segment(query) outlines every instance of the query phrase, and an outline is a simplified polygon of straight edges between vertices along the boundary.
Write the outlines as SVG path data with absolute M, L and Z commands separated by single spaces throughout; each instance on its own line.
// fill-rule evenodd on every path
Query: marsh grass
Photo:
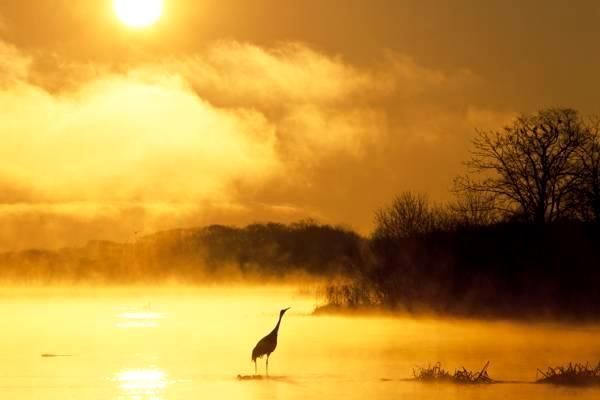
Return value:
M 463 367 L 461 370 L 455 370 L 453 374 L 444 369 L 439 362 L 435 365 L 424 368 L 413 369 L 414 380 L 424 382 L 434 382 L 460 384 L 490 384 L 495 382 L 489 376 L 487 370 L 489 364 L 489 360 L 480 371 L 470 371 Z
M 589 365 L 589 363 L 584 364 L 576 363 L 571 363 L 567 366 L 550 367 L 549 366 L 545 372 L 538 369 L 536 383 L 575 386 L 600 385 L 600 362 L 595 367 Z

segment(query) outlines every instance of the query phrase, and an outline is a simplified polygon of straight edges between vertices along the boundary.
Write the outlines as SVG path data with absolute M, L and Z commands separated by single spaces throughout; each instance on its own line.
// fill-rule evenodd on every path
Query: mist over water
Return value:
M 480 369 L 489 359 L 491 378 L 498 380 L 534 381 L 537 369 L 577 361 L 597 362 L 600 358 L 599 325 L 570 326 L 557 324 L 529 324 L 364 316 L 311 316 L 316 300 L 292 287 L 220 287 L 200 288 L 173 287 L 169 288 L 71 289 L 1 289 L 0 294 L 0 313 L 3 317 L 0 370 L 0 390 L 4 399 L 196 399 L 201 397 L 298 399 L 343 398 L 352 399 L 375 398 L 390 399 L 405 395 L 428 399 L 573 398 L 598 398 L 599 389 L 562 389 L 551 386 L 522 383 L 506 383 L 482 387 L 469 387 L 438 384 L 431 385 L 401 380 L 412 377 L 412 369 L 439 361 L 452 371 L 456 368 Z M 279 334 L 279 344 L 270 361 L 271 380 L 238 381 L 236 377 L 255 373 L 249 354 L 256 342 L 274 327 L 280 308 L 293 307 L 284 317 Z M 264 374 L 264 359 L 259 361 L 259 373 Z

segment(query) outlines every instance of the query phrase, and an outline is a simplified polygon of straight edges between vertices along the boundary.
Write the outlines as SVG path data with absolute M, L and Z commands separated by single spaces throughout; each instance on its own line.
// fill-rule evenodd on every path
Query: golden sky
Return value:
M 21 0 L 0 2 L 0 250 L 79 245 L 90 239 L 132 240 L 135 233 L 212 223 L 241 224 L 264 220 L 290 221 L 310 217 L 329 223 L 344 224 L 367 234 L 371 228 L 373 211 L 402 190 L 426 191 L 435 200 L 447 199 L 453 176 L 460 173 L 474 129 L 500 127 L 516 114 L 550 106 L 571 106 L 586 114 L 600 114 L 600 51 L 600 4 L 596 1 L 506 1 L 328 0 L 164 0 L 164 14 L 157 24 L 147 29 L 129 29 L 116 18 L 111 0 Z

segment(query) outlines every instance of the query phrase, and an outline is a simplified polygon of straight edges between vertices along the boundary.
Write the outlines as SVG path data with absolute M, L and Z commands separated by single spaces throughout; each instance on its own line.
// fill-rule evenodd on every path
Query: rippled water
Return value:
M 333 398 L 356 399 L 396 399 L 402 396 L 423 399 L 568 399 L 600 399 L 600 389 L 559 388 L 525 383 L 508 383 L 482 387 L 461 387 L 439 384 L 423 384 L 402 380 L 412 376 L 412 368 L 441 360 L 448 369 L 463 367 L 478 369 L 490 359 L 490 377 L 501 380 L 530 381 L 535 379 L 537 368 L 574 361 L 597 362 L 600 358 L 600 327 L 435 320 L 429 319 L 310 316 L 314 301 L 290 289 L 195 288 L 111 290 L 5 289 L 0 291 L 0 355 L 0 391 L 2 399 L 122 399 L 143 400 L 219 398 L 320 399 Z M 249 355 L 255 343 L 274 327 L 279 308 L 293 306 L 281 325 L 279 345 L 270 362 L 271 380 L 239 381 L 237 375 L 255 373 Z M 264 373 L 264 361 L 258 365 Z

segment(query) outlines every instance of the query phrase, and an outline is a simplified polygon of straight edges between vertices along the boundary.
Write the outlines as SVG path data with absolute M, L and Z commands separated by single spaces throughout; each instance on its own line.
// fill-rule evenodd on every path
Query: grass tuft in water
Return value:
M 538 369 L 538 371 L 536 383 L 561 385 L 576 386 L 600 385 L 600 361 L 597 366 L 594 367 L 589 365 L 589 363 L 584 364 L 576 363 L 569 363 L 568 366 L 548 367 L 546 371 L 544 372 Z
M 458 384 L 490 384 L 495 382 L 489 377 L 487 370 L 490 363 L 489 360 L 480 371 L 470 371 L 463 367 L 461 370 L 455 370 L 453 374 L 443 368 L 439 362 L 433 366 L 425 368 L 412 369 L 415 380 L 423 382 L 440 382 Z

